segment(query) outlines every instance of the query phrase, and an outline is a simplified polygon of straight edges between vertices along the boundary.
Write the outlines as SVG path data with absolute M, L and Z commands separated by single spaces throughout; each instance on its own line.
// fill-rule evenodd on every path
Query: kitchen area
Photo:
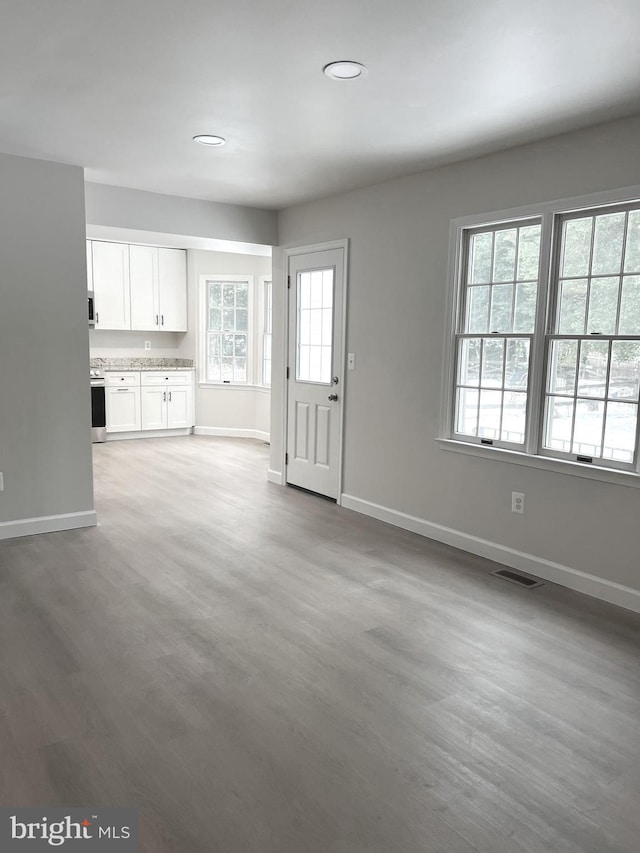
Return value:
M 87 239 L 88 320 L 90 331 L 90 380 L 93 442 L 199 434 L 253 437 L 269 440 L 270 387 L 263 381 L 262 359 L 266 357 L 265 309 L 261 301 L 262 287 L 271 277 L 270 248 L 255 248 L 259 254 L 240 253 L 230 244 L 231 251 L 212 251 L 198 248 L 152 245 L 108 239 Z M 253 362 L 245 383 L 212 381 L 206 370 L 208 338 L 207 278 L 236 280 L 242 276 L 252 287 L 247 335 Z

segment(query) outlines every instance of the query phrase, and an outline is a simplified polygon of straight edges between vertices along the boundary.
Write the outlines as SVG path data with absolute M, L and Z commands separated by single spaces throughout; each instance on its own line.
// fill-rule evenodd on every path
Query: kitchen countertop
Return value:
M 157 371 L 176 370 L 189 370 L 194 368 L 194 363 L 193 359 L 174 358 L 114 358 L 99 357 L 90 359 L 90 368 L 102 369 L 106 371 L 140 371 L 153 370 Z

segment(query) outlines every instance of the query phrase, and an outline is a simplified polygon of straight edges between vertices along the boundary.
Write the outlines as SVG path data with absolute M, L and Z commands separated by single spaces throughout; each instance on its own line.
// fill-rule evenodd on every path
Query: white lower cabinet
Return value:
M 144 372 L 141 377 L 142 389 L 142 430 L 189 428 L 194 425 L 193 410 L 192 372 Z
M 107 372 L 106 377 L 107 433 L 142 431 L 152 431 L 170 429 L 190 429 L 194 424 L 193 399 L 193 371 L 144 371 L 121 373 Z
M 192 426 L 191 407 L 191 387 L 168 385 L 164 387 L 142 386 L 142 429 L 146 430 L 184 428 Z
M 115 432 L 140 431 L 141 426 L 140 387 L 106 387 L 106 433 Z

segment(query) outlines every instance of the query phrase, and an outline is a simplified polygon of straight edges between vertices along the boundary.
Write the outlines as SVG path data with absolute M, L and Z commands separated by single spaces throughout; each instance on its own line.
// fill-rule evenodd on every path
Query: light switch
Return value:
M 352 370 L 351 371 L 355 370 L 355 353 L 348 353 L 348 357 L 347 362 L 348 370 Z

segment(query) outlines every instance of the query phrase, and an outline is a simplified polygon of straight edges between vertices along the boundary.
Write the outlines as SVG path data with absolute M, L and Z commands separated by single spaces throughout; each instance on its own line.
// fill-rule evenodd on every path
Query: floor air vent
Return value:
M 543 585 L 543 581 L 537 578 L 521 574 L 521 573 L 505 569 L 500 569 L 491 573 L 494 575 L 508 581 L 519 585 L 526 588 L 535 588 Z

